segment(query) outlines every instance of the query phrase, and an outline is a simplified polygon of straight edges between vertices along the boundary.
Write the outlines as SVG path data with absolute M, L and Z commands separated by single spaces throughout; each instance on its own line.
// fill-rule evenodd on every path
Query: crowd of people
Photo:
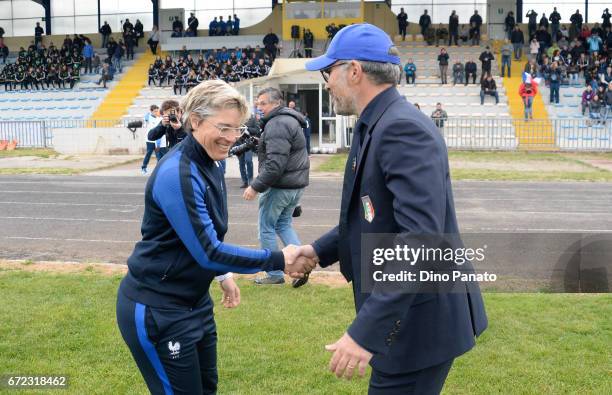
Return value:
M 67 35 L 61 47 L 57 47 L 52 43 L 47 47 L 40 42 L 32 41 L 28 48 L 20 47 L 15 62 L 6 64 L 0 70 L 0 83 L 6 91 L 21 89 L 26 90 L 34 89 L 41 90 L 56 88 L 73 88 L 80 81 L 81 73 L 97 73 L 101 67 L 100 57 L 94 51 L 90 39 L 82 35 L 74 35 L 72 39 Z
M 182 94 L 201 82 L 206 80 L 217 79 L 232 83 L 247 79 L 261 77 L 268 74 L 274 59 L 258 45 L 256 47 L 236 48 L 230 52 L 225 46 L 220 50 L 208 50 L 194 58 L 184 46 L 176 60 L 169 56 L 164 59 L 158 56 L 154 63 L 150 65 L 148 72 L 148 85 L 167 86 L 173 86 L 174 94 Z

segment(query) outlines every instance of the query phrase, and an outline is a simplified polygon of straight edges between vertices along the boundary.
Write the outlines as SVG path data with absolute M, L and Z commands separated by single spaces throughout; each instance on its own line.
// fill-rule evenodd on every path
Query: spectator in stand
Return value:
M 103 83 L 103 87 L 107 89 L 106 83 L 107 85 L 107 82 L 112 80 L 114 76 L 114 67 L 110 64 L 105 62 L 102 67 L 101 74 L 101 76 L 96 85 L 100 85 L 100 83 Z
M 84 63 L 85 61 L 84 67 L 85 73 L 87 73 L 91 74 L 93 70 L 92 69 L 92 61 L 94 54 L 94 50 L 92 45 L 91 42 L 87 41 L 84 46 L 82 52 L 82 54 L 84 58 Z
M 234 15 L 233 13 L 234 20 L 232 32 L 232 35 L 239 35 L 240 29 L 240 20 L 235 13 Z
M 0 38 L 0 57 L 2 60 L 3 64 L 5 64 L 9 54 L 9 49 L 4 42 L 4 40 L 1 36 Z
M 182 37 L 184 28 L 182 21 L 179 18 L 179 16 L 175 16 L 174 19 L 172 26 L 173 35 L 175 31 L 176 32 L 180 35 L 177 37 Z
M 534 37 L 530 42 L 530 54 L 533 59 L 537 59 L 539 58 L 540 50 L 540 44 L 536 38 Z
M 421 29 L 421 35 L 425 38 L 426 33 L 427 29 L 431 26 L 431 19 L 429 15 L 427 10 L 424 10 L 424 14 L 420 17 L 419 21 L 419 25 Z
M 439 46 L 439 41 L 442 40 L 443 44 L 449 36 L 448 28 L 447 30 L 442 24 L 439 24 L 439 28 L 435 29 L 435 33 L 434 37 L 435 37 L 436 46 Z M 428 31 L 431 32 L 431 29 Z
M 231 15 L 228 15 L 228 18 L 226 23 L 227 31 L 227 35 L 231 35 L 233 30 L 233 23 Z
M 512 39 L 512 34 L 515 27 L 516 26 L 517 26 L 513 11 L 509 11 L 505 19 L 504 23 L 505 29 L 508 39 Z
M 589 36 L 587 40 L 589 50 L 589 54 L 591 55 L 596 52 L 600 54 L 602 47 L 603 49 L 603 42 L 601 38 L 596 34 Z
M 134 56 L 134 47 L 136 43 L 136 40 L 135 35 L 133 29 L 130 28 L 125 32 L 124 37 L 126 52 L 126 60 L 133 60 Z
M 101 34 L 102 38 L 102 43 L 101 48 L 106 48 L 107 47 L 109 38 L 112 32 L 111 28 L 107 21 L 105 21 L 103 25 L 103 26 L 100 27 L 99 32 Z
M 120 40 L 118 44 L 115 47 L 112 59 L 113 64 L 115 68 L 116 72 L 121 73 L 122 71 L 122 59 L 125 53 L 124 45 L 122 41 Z
M 441 84 L 447 84 L 447 75 L 449 60 L 449 56 L 445 49 L 446 48 L 442 48 L 439 55 L 438 56 L 438 60 L 440 72 Z
M 465 24 L 462 24 L 460 28 L 459 35 L 459 39 L 462 44 L 467 44 L 469 39 L 470 39 L 470 34 L 471 30 L 469 26 Z
M 519 90 L 519 95 L 522 99 L 524 106 L 524 114 L 525 120 L 533 119 L 533 110 L 532 108 L 534 97 L 538 92 L 538 84 L 536 80 L 532 78 L 529 74 L 525 73 L 523 77 L 524 82 L 520 85 Z
M 447 112 L 442 108 L 442 104 L 438 102 L 436 105 L 436 109 L 432 112 L 431 117 L 432 120 L 438 128 L 442 129 L 444 128 L 444 124 L 445 122 L 448 118 Z
M 604 103 L 606 107 L 605 109 L 605 113 L 604 122 L 605 122 L 610 118 L 612 118 L 612 82 L 610 82 L 607 89 L 605 93 L 605 96 Z
M 612 27 L 611 21 L 612 15 L 610 13 L 608 8 L 606 8 L 603 13 L 601 17 L 603 21 L 602 26 L 603 29 L 606 30 L 608 28 Z M 1 34 L 0 36 L 1 38 Z
M 521 60 L 522 56 L 523 47 L 525 43 L 524 39 L 524 35 L 519 25 L 516 25 L 513 30 L 511 34 L 511 42 L 513 46 L 514 52 L 514 57 L 517 61 Z
M 531 40 L 534 36 L 537 29 L 537 16 L 538 14 L 532 9 L 525 15 L 528 19 L 528 29 L 529 39 Z
M 188 29 L 193 33 L 193 37 L 197 37 L 197 31 L 199 24 L 199 22 L 194 13 L 190 13 L 190 17 L 188 19 Z
M 448 46 L 451 46 L 454 38 L 455 45 L 458 45 L 458 37 L 459 19 L 458 15 L 457 15 L 455 10 L 452 10 L 451 14 L 449 17 L 449 39 Z
M 557 42 L 559 38 L 558 36 L 560 28 L 560 23 L 561 17 L 559 13 L 558 14 L 557 9 L 555 6 L 554 9 L 550 16 L 551 27 L 552 31 L 552 41 Z
M 134 34 L 135 46 L 138 47 L 139 45 L 139 40 L 144 37 L 144 27 L 142 23 L 139 19 L 136 19 L 136 22 L 134 26 Z
M 215 18 L 209 23 L 209 36 L 216 36 L 217 34 L 218 28 L 218 24 L 217 17 L 213 17 Z
M 3 37 L 5 33 L 5 29 L 4 31 L 3 27 L 0 26 L 0 38 L 4 38 Z
M 222 16 L 219 16 L 219 20 L 218 24 L 217 35 L 222 36 L 226 36 L 227 34 L 227 23 L 224 21 Z
M 460 84 L 464 83 L 465 73 L 464 65 L 462 64 L 460 60 L 457 60 L 453 66 L 452 70 L 453 74 L 453 85 Z
M 539 22 L 539 28 L 544 28 L 544 30 L 548 31 L 549 23 L 549 21 L 545 14 L 544 12 Z
M 465 84 L 467 87 L 469 80 L 469 78 L 472 77 L 473 84 L 476 84 L 477 72 L 477 64 L 472 60 L 468 60 L 465 65 Z
M 156 141 L 148 139 L 148 133 L 158 125 L 161 120 L 159 108 L 157 105 L 150 105 L 150 112 L 145 115 L 144 119 L 144 123 L 146 146 L 146 153 L 141 166 L 141 171 L 142 175 L 147 175 L 147 170 L 148 164 L 150 160 L 151 155 L 155 152 L 156 158 L 158 162 L 161 160 L 161 156 L 159 150 L 156 146 Z
M 508 78 L 511 78 L 511 69 L 512 55 L 514 47 L 510 43 L 508 39 L 504 39 L 504 45 L 500 48 L 501 60 L 501 76 L 504 77 L 505 75 L 505 70 L 507 67 Z
M 578 9 L 576 11 L 570 18 L 571 25 L 570 30 L 570 39 L 572 39 L 580 35 L 580 34 L 582 30 L 583 18 Z
M 305 52 L 305 57 L 308 58 L 312 58 L 312 52 L 314 45 L 314 36 L 310 29 L 305 29 L 303 37 L 304 48 Z
M 153 25 L 153 27 L 148 40 L 148 43 L 152 53 L 156 56 L 157 51 L 157 47 L 159 43 L 160 38 L 160 34 L 157 25 Z
M 398 26 L 399 34 L 402 35 L 402 40 L 405 41 L 407 27 L 408 25 L 408 20 L 407 22 L 408 17 L 406 13 L 404 12 L 404 8 L 401 8 L 399 13 L 396 18 L 398 22 Z
M 274 33 L 272 28 L 270 28 L 269 33 L 263 38 L 263 42 L 265 49 L 266 52 L 270 57 L 273 61 L 276 57 L 276 56 L 278 48 L 279 40 L 278 36 Z
M 134 29 L 134 28 L 133 24 L 129 21 L 129 18 L 126 18 L 125 22 L 123 24 L 122 28 L 124 37 L 127 32 Z
M 604 123 L 602 119 L 602 110 L 604 110 L 602 97 L 597 94 L 595 94 L 589 104 L 589 116 L 590 120 L 594 121 L 593 124 L 597 124 Z
M 34 42 L 36 47 L 38 48 L 42 42 L 42 36 L 44 33 L 44 31 L 39 22 L 36 22 L 36 26 L 34 30 L 34 38 L 35 36 Z
M 412 58 L 410 58 L 403 68 L 404 70 L 405 75 L 406 79 L 406 83 L 408 84 L 412 83 L 412 84 L 416 85 L 416 72 L 417 68 L 415 64 L 414 63 Z
M 495 81 L 492 77 L 490 73 L 487 73 L 486 78 L 482 78 L 480 95 L 481 103 L 483 106 L 484 102 L 485 95 L 489 95 L 495 97 L 496 101 L 496 104 L 499 104 L 499 97 Z
M 558 104 L 559 102 L 559 93 L 561 81 L 562 79 L 561 70 L 558 65 L 557 62 L 553 62 L 550 69 L 549 79 L 550 95 L 550 103 L 553 104 L 553 103 Z
M 552 43 L 552 39 L 550 35 L 546 29 L 545 29 L 542 25 L 536 33 L 536 38 L 540 45 L 539 48 L 539 55 L 541 59 L 541 55 L 545 53 L 548 47 L 550 47 Z
M 494 56 L 491 51 L 489 46 L 488 45 L 485 49 L 481 54 L 479 58 L 482 64 L 481 67 L 482 71 L 482 75 L 483 77 L 487 74 L 491 74 L 492 61 L 495 59 Z
M 477 10 L 475 10 L 469 21 L 470 26 L 471 26 L 475 29 L 474 32 L 472 39 L 473 40 L 472 45 L 478 45 L 480 44 L 481 27 L 483 22 L 482 17 L 479 15 Z M 476 43 L 474 44 L 474 39 Z

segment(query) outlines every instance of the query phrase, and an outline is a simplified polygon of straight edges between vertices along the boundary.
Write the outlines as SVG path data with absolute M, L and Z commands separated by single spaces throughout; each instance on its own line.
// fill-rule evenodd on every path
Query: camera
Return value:
M 242 135 L 236 143 L 236 145 L 231 148 L 229 152 L 228 156 L 239 156 L 250 150 L 256 150 L 258 145 L 258 138 L 252 135 L 247 131 Z
M 173 110 L 169 113 L 168 118 L 169 122 L 174 123 L 178 123 L 178 118 L 177 118 L 175 110 Z

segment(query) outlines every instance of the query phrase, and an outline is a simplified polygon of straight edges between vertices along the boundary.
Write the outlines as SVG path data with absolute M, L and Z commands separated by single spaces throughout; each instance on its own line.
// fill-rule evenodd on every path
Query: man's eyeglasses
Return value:
M 330 66 L 324 69 L 320 70 L 322 76 L 325 82 L 327 83 L 329 79 L 332 69 L 338 66 L 343 65 L 350 63 L 351 62 L 345 61 L 344 62 L 340 62 L 333 64 Z
M 232 127 L 223 126 L 219 126 L 207 120 L 203 121 L 207 122 L 213 126 L 219 131 L 219 135 L 222 137 L 231 138 L 235 137 L 239 137 L 243 134 L 248 131 L 248 127 L 245 125 L 240 125 L 242 126 L 236 128 Z

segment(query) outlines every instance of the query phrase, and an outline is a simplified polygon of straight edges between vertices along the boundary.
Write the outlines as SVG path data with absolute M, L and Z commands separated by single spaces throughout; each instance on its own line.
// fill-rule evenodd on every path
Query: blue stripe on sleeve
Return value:
M 168 395 L 173 395 L 173 391 L 168 378 L 154 346 L 148 338 L 145 323 L 145 310 L 146 306 L 136 302 L 135 309 L 135 323 L 139 342 L 163 385 L 165 394 Z
M 266 264 L 270 254 L 270 250 L 249 250 L 220 242 L 217 237 L 215 230 L 204 201 L 204 195 L 206 187 L 202 179 L 192 176 L 191 169 L 181 151 L 176 150 L 171 157 L 166 159 L 162 167 L 157 173 L 152 193 L 153 197 L 192 256 L 203 268 L 219 272 L 254 273 L 262 270 L 262 265 Z

